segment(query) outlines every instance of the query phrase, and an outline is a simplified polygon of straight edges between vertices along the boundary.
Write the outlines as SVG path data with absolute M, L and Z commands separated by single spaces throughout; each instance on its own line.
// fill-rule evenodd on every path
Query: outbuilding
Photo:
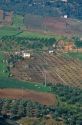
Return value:
M 30 58 L 31 56 L 31 54 L 29 53 L 23 52 L 22 55 L 23 58 Z
M 54 50 L 49 50 L 49 54 L 54 53 Z

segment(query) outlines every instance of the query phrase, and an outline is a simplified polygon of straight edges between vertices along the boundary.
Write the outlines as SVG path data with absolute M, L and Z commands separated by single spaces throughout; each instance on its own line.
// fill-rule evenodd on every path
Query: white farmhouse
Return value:
M 57 47 L 56 46 L 56 44 L 53 44 L 53 48 Z
M 60 0 L 63 2 L 69 2 L 66 0 Z
M 49 50 L 49 54 L 54 53 L 54 50 Z
M 30 55 L 32 54 L 23 52 L 22 55 L 23 58 L 30 58 L 32 56 Z
M 64 18 L 67 19 L 69 17 L 66 15 L 64 15 Z

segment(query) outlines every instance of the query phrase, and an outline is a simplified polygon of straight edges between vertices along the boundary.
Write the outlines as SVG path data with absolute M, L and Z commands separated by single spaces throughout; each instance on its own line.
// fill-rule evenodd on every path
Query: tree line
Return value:
M 40 15 L 45 16 L 57 16 L 55 17 L 60 16 L 58 17 L 62 16 L 67 13 L 69 17 L 77 18 L 82 19 L 82 8 L 81 4 L 82 6 L 82 1 L 80 0 L 68 0 L 68 4 L 65 3 L 60 0 L 53 1 L 49 0 L 45 0 L 44 2 L 42 1 L 38 1 L 40 2 L 36 1 L 36 2 L 32 0 L 12 0 L 14 1 L 10 0 L 8 1 L 4 0 L 1 0 L 0 3 L 0 8 L 4 9 L 4 10 L 8 11 L 12 10 L 13 11 L 17 14 L 21 14 L 24 15 L 28 13 Z
M 52 93 L 56 95 L 57 97 L 58 103 L 55 107 L 54 105 L 52 106 L 48 106 L 41 104 L 39 104 L 39 103 L 24 99 L 6 99 L 8 98 L 4 99 L 0 99 L 0 114 L 5 114 L 10 113 L 10 118 L 15 119 L 20 119 L 22 117 L 35 117 L 40 118 L 44 117 L 48 115 L 51 115 L 52 118 L 56 118 L 58 120 L 63 120 L 63 119 L 65 120 L 65 124 L 68 125 L 81 125 L 82 123 L 82 107 L 81 109 L 82 103 L 82 90 L 78 88 L 71 87 L 62 85 L 58 84 L 60 85 L 56 85 L 52 87 Z
M 37 38 L 30 37 L 32 38 L 28 37 L 27 38 L 23 37 L 19 37 L 9 36 L 5 36 L 1 38 L 0 41 L 0 49 L 5 50 L 9 50 L 7 49 L 12 50 L 14 47 L 15 49 L 16 43 L 18 47 L 19 45 L 20 49 L 42 49 L 46 47 L 52 47 L 52 46 L 56 41 L 56 39 L 54 38 L 47 38 L 43 37 L 41 38 L 35 37 Z M 12 45 L 13 43 L 13 47 Z

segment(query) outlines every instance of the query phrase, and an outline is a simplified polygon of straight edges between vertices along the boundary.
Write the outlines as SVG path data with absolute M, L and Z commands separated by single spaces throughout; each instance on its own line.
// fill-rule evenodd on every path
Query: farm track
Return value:
M 28 81 L 28 80 L 32 82 L 35 82 L 44 83 L 45 79 L 45 75 L 46 75 L 47 81 L 47 83 L 52 84 L 57 84 L 62 83 L 64 84 L 82 88 L 82 63 L 81 61 L 69 58 L 69 59 L 64 57 L 63 55 L 43 53 L 39 54 L 36 53 L 33 58 L 32 57 L 29 61 L 28 59 L 25 61 L 19 63 L 21 64 L 16 65 L 14 74 L 14 77 Z M 17 73 L 15 75 L 15 73 L 17 69 Z M 25 69 L 24 67 L 26 66 L 27 68 Z M 12 70 L 13 72 L 13 69 Z M 17 75 L 18 74 L 20 75 Z

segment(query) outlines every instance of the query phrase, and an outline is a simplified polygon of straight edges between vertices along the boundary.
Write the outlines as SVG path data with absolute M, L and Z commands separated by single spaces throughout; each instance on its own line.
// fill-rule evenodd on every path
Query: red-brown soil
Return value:
M 48 105 L 56 105 L 57 104 L 57 100 L 55 96 L 56 95 L 51 94 L 38 92 L 27 90 L 12 89 L 0 89 L 0 98 L 7 98 L 20 99 L 21 98 L 30 100 L 41 103 L 41 104 Z

